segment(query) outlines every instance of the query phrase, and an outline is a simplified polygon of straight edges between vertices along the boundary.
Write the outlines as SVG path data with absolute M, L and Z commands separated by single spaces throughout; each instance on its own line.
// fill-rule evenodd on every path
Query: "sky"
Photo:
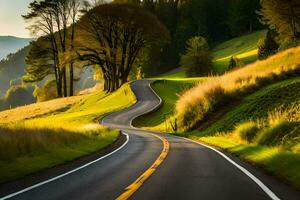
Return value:
M 20 37 L 25 38 L 29 38 L 30 36 L 29 32 L 30 31 L 26 30 L 26 25 L 24 21 L 21 16 L 22 14 L 26 14 L 27 9 L 28 5 L 32 0 L 0 0 L 0 36 L 7 36 L 7 35 Z

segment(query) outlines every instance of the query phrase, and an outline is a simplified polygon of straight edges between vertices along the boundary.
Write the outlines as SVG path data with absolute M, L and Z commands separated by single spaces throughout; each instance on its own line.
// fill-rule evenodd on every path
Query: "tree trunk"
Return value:
M 74 83 L 73 85 L 74 81 L 74 73 L 73 62 L 71 62 L 70 65 L 70 75 L 69 79 L 70 83 L 69 82 L 70 86 L 69 85 L 70 89 L 69 87 L 70 92 L 70 96 L 73 96 L 74 94 Z
M 67 86 L 66 73 L 66 69 L 65 66 L 62 70 L 62 75 L 63 85 L 64 97 L 67 97 Z

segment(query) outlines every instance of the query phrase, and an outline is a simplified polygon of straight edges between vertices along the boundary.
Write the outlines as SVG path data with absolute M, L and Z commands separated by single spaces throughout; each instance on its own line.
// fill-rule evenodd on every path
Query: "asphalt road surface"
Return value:
M 201 200 L 220 199 L 231 200 L 300 199 L 300 193 L 296 191 L 256 168 L 247 164 L 232 156 L 228 155 L 206 146 L 179 137 L 136 129 L 130 126 L 133 119 L 154 109 L 160 104 L 160 99 L 149 86 L 151 81 L 143 80 L 132 83 L 132 88 L 137 97 L 138 102 L 132 107 L 105 117 L 102 122 L 106 126 L 120 129 L 128 136 L 123 145 L 110 154 L 79 168 L 74 171 L 64 172 L 63 176 L 44 180 L 39 184 L 22 188 L 12 188 L 10 193 L 6 197 L 12 199 L 25 199 L 32 200 L 57 199 L 68 200 L 78 199 L 82 200 L 122 199 L 156 200 L 197 199 Z

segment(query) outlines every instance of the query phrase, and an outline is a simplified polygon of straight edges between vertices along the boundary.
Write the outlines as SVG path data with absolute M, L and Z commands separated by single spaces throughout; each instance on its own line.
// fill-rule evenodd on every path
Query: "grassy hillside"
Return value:
M 300 69 L 300 46 L 280 53 L 266 60 L 257 62 L 246 67 L 232 71 L 221 76 L 214 77 L 202 84 L 200 84 L 184 93 L 176 105 L 176 110 L 177 116 L 181 130 L 187 130 L 197 126 L 213 113 L 221 107 L 225 105 L 229 102 L 237 101 L 247 95 L 267 85 L 292 77 L 298 76 Z
M 230 58 L 233 56 L 235 56 L 241 60 L 244 64 L 248 64 L 253 62 L 257 60 L 258 44 L 259 40 L 265 37 L 266 31 L 262 30 L 264 31 L 258 31 L 244 36 L 238 37 L 220 44 L 215 47 L 214 47 L 213 51 L 214 65 L 214 69 L 215 71 L 220 73 L 224 72 L 227 68 L 229 64 Z
M 139 127 L 143 127 L 147 129 L 157 130 L 164 131 L 166 126 L 169 127 L 169 123 L 165 123 L 166 119 L 173 115 L 174 110 L 176 102 L 179 98 L 180 94 L 184 91 L 192 87 L 199 82 L 205 80 L 205 78 L 179 78 L 169 77 L 161 80 L 158 80 L 152 84 L 153 89 L 156 91 L 163 100 L 163 104 L 157 111 L 147 115 L 139 117 L 133 121 L 134 126 Z
M 117 131 L 107 129 L 99 125 L 99 119 L 108 113 L 123 109 L 135 103 L 136 99 L 127 83 L 115 93 L 108 95 L 103 92 L 99 92 L 84 96 L 61 99 L 31 105 L 22 107 L 8 111 L 0 112 L 0 117 L 1 121 L 0 128 L 0 182 L 12 180 L 37 171 L 72 160 L 81 156 L 88 154 L 105 147 L 115 141 L 120 136 Z
M 212 49 L 213 57 L 213 70 L 218 73 L 222 73 L 226 71 L 228 67 L 231 56 L 235 56 L 241 60 L 245 65 L 257 61 L 258 45 L 259 40 L 265 37 L 266 32 L 264 29 L 263 31 L 259 31 L 243 36 L 235 38 L 231 40 L 226 41 L 216 46 Z M 169 78 L 185 78 L 186 76 L 184 70 L 177 71 L 173 73 L 168 73 L 162 77 Z
M 298 189 L 300 189 L 300 173 L 299 169 L 300 163 L 300 89 L 300 46 L 275 55 L 264 61 L 260 61 L 224 75 L 210 78 L 187 91 L 181 89 L 180 84 L 186 84 L 184 79 L 176 83 L 177 93 L 182 93 L 179 97 L 177 96 L 176 106 L 173 104 L 175 100 L 169 100 L 168 95 L 168 91 L 175 86 L 174 82 L 168 80 L 165 85 L 161 85 L 162 81 L 153 86 L 156 91 L 167 103 L 171 114 L 169 119 L 174 120 L 176 117 L 179 125 L 185 120 L 184 124 L 189 128 L 180 128 L 183 131 L 193 128 L 193 131 L 177 133 L 177 134 L 227 150 L 256 165 L 260 166 L 269 173 L 285 180 Z M 166 121 L 159 121 L 160 125 L 147 128 L 169 132 L 173 132 L 170 125 L 164 126 L 170 123 L 170 120 Z M 144 121 L 150 120 L 145 117 Z

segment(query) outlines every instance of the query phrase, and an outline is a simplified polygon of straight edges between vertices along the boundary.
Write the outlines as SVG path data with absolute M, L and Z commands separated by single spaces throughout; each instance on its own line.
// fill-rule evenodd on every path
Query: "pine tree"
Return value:
M 275 31 L 269 30 L 268 31 L 265 38 L 261 43 L 258 48 L 258 58 L 261 60 L 265 59 L 271 55 L 275 54 L 278 50 L 279 46 L 276 41 L 275 38 Z

